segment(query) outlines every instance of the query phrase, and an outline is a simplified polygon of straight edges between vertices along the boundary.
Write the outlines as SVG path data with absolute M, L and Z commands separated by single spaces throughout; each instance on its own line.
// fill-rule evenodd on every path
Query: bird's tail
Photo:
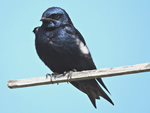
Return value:
M 95 108 L 96 108 L 96 104 L 95 100 L 98 99 L 100 99 L 100 96 L 104 98 L 113 105 L 114 105 L 114 104 L 107 94 L 103 91 L 103 90 L 99 85 L 95 79 L 91 79 L 93 80 L 87 80 L 81 81 L 71 82 L 72 86 L 73 85 L 80 90 L 88 95 L 88 96 Z M 101 79 L 99 77 L 98 82 L 109 92 L 108 90 Z

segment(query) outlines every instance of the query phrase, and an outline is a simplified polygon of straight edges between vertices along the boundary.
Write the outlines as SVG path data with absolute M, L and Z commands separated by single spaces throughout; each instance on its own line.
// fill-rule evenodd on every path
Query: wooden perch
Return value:
M 146 72 L 150 71 L 150 63 L 142 63 L 144 64 L 139 64 L 135 65 L 127 66 L 112 68 L 106 68 L 94 70 L 90 70 L 78 72 L 71 72 L 70 75 L 71 78 L 68 79 L 68 77 L 69 73 L 67 73 L 64 77 L 63 74 L 60 74 L 55 77 L 50 77 L 46 78 L 46 76 L 40 77 L 31 78 L 25 79 L 12 80 L 8 81 L 8 84 L 7 84 L 9 88 L 16 88 L 32 86 L 41 85 L 56 83 L 66 82 L 70 81 L 74 81 L 90 79 L 98 78 L 103 77 L 108 77 L 122 75 L 135 73 Z

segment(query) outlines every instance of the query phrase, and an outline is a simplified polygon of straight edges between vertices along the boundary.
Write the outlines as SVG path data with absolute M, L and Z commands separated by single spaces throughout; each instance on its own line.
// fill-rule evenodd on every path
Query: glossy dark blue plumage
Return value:
M 36 50 L 41 60 L 54 72 L 58 73 L 62 73 L 66 71 L 70 71 L 74 69 L 78 71 L 96 69 L 96 67 L 93 61 L 89 51 L 83 38 L 79 31 L 74 27 L 67 13 L 62 9 L 58 7 L 52 7 L 48 9 L 43 13 L 41 20 L 43 22 L 41 26 L 34 29 L 34 32 L 36 36 L 35 42 L 36 48 Z M 98 82 L 109 92 L 108 90 L 101 79 L 101 78 L 97 79 L 88 80 L 71 82 L 71 84 L 86 94 L 87 94 L 95 108 L 96 108 L 95 98 L 96 99 L 100 99 L 99 96 L 101 96 L 111 103 L 112 104 L 113 104 L 112 100 L 106 94 L 99 85 Z

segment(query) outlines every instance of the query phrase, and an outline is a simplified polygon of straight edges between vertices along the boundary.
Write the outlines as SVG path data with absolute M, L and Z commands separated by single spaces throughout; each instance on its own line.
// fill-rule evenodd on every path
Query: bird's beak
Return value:
M 39 20 L 42 21 L 49 21 L 49 19 L 45 17 L 43 17 Z
M 53 19 L 45 17 L 43 17 L 39 20 L 42 21 L 53 21 Z

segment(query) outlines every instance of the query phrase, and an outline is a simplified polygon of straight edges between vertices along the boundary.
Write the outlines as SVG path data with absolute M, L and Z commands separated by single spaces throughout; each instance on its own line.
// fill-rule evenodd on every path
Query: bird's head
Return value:
M 68 15 L 65 11 L 65 10 L 62 9 L 58 7 L 52 7 L 50 8 L 49 8 L 44 12 L 40 21 L 44 22 L 43 23 L 43 27 L 44 26 L 48 28 L 56 28 L 64 25 L 71 24 L 72 24 L 72 23 Z

